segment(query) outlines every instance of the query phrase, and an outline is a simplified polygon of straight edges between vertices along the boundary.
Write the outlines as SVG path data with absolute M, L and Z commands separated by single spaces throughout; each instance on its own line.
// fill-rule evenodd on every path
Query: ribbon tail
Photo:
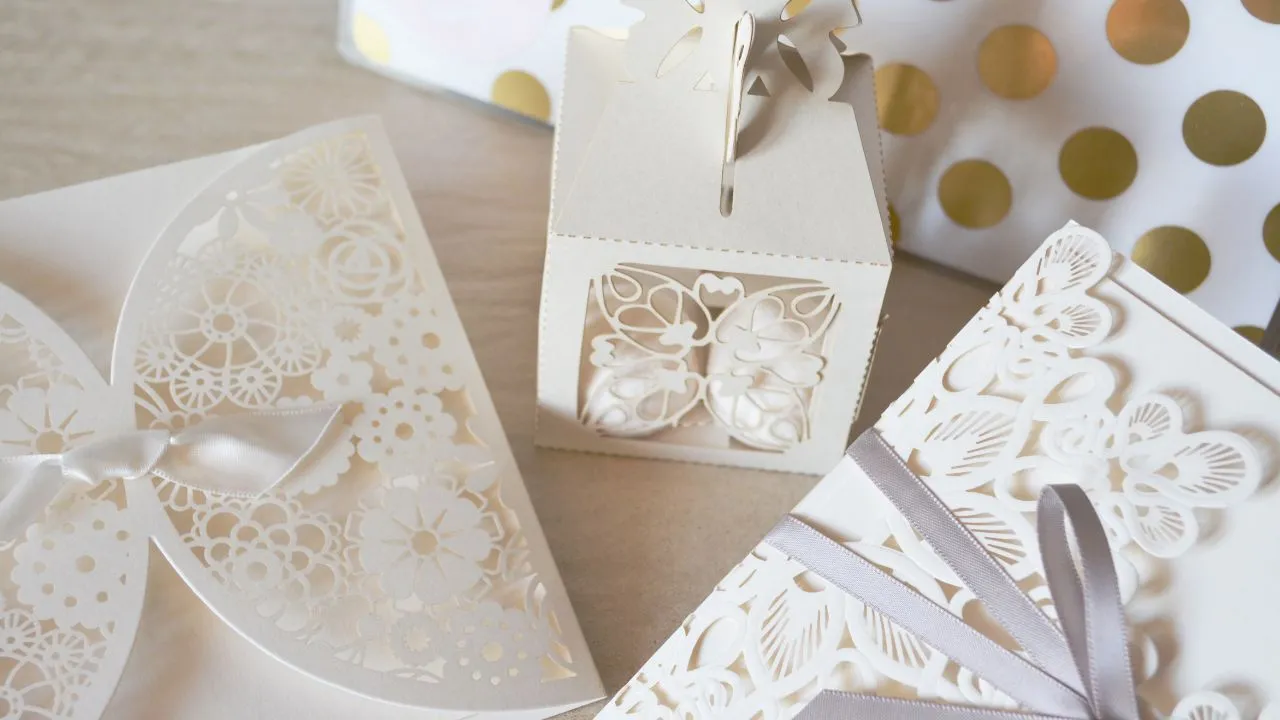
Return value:
M 70 481 L 64 474 L 59 465 L 39 456 L 33 456 L 14 462 L 0 463 L 0 476 L 6 492 L 0 502 L 0 542 L 7 542 L 21 538 L 29 526 L 40 518 L 43 513 Z
M 796 720 L 1066 720 L 1057 716 L 1017 711 L 1005 711 L 957 705 L 829 691 L 824 691 L 803 709 Z
M 152 470 L 154 474 L 186 487 L 225 496 L 252 498 L 265 494 L 290 477 L 321 451 L 341 416 L 342 406 L 327 405 L 307 408 L 250 413 L 210 418 L 175 436 L 170 442 L 169 449 Z

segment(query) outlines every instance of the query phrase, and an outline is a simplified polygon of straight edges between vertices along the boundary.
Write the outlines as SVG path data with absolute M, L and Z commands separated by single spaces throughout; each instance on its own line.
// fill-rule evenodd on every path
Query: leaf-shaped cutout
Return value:
M 988 388 L 996 377 L 996 370 L 1008 344 L 1016 337 L 1017 331 L 1003 324 L 998 326 L 973 328 L 974 332 L 966 331 L 944 351 L 941 362 L 945 368 L 941 381 L 941 387 L 952 394 L 977 394 Z
M 0 591 L 0 698 L 9 699 L 0 709 L 6 717 L 98 718 L 111 698 L 129 656 L 142 611 L 148 564 L 148 533 L 117 482 L 110 482 L 91 489 L 69 488 L 16 540 L 0 544 L 0 572 L 7 579 Z M 133 428 L 128 398 L 112 391 L 88 357 L 62 329 L 26 298 L 0 283 L 0 457 L 65 450 Z
M 845 631 L 845 595 L 804 572 L 779 586 L 774 584 L 767 593 L 756 598 L 748 613 L 749 633 L 744 660 L 757 690 L 781 697 L 804 687 L 828 667 L 830 656 L 839 645 Z
M 1240 720 L 1240 713 L 1232 701 L 1222 694 L 1206 691 L 1187 696 L 1180 701 L 1170 716 L 1170 720 Z
M 939 676 L 949 659 L 878 611 L 849 596 L 848 626 L 855 648 L 869 659 L 874 668 L 888 678 L 912 687 L 918 687 L 924 678 Z M 854 547 L 855 551 L 939 605 L 946 607 L 948 603 L 936 579 L 901 553 L 882 547 L 859 544 Z
M 940 494 L 940 498 L 953 514 L 1006 570 L 1014 579 L 1021 580 L 1040 571 L 1039 554 L 1036 531 L 1020 510 L 986 494 L 971 492 L 949 492 Z M 895 514 L 887 519 L 898 547 L 910 560 L 936 578 L 957 585 L 962 584 L 954 573 L 921 539 L 904 516 Z
M 739 607 L 718 605 L 713 606 L 709 601 L 697 610 L 692 634 L 696 639 L 688 665 L 690 670 L 705 668 L 728 668 L 742 652 L 748 626 L 746 615 Z M 710 619 L 703 619 L 710 615 Z
M 944 491 L 976 488 L 988 481 L 991 470 L 1000 463 L 1014 456 L 1021 448 L 1027 431 L 1026 424 L 1017 418 L 1017 404 L 995 398 L 984 398 L 980 401 L 940 409 L 930 414 L 927 433 L 908 460 L 913 470 L 933 486 Z

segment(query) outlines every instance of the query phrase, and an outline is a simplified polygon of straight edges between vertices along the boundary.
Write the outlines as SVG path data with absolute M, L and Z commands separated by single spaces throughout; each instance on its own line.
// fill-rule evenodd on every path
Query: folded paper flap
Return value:
M 122 535 L 145 542 L 149 532 L 190 587 L 237 631 L 274 657 L 326 683 L 376 699 L 452 713 L 533 719 L 592 701 L 603 691 L 444 282 L 380 122 L 366 118 L 324 125 L 229 157 L 235 162 L 178 165 L 201 179 L 202 188 L 153 209 L 126 184 L 107 182 L 85 212 L 96 228 L 111 229 L 117 216 L 146 212 L 173 217 L 141 264 L 121 311 L 108 405 L 121 430 L 136 427 L 180 429 L 205 419 L 343 403 L 346 414 L 327 442 L 266 496 L 231 498 L 156 477 L 129 484 L 128 513 L 147 529 Z M 26 353 L 27 335 L 14 330 L 10 303 L 0 294 L 0 354 L 12 340 Z M 32 417 L 67 421 L 58 399 L 43 384 Z M 96 686 L 77 715 L 95 716 L 116 681 L 104 670 L 105 690 Z M 10 389 L 0 377 L 0 424 L 6 424 Z M 90 236 L 109 247 L 123 239 L 106 231 Z M 101 345 L 111 329 L 99 323 L 93 339 Z M 33 346 L 33 362 L 47 362 L 48 354 Z M 146 577 L 130 575 L 128 592 Z M 80 413 L 71 428 L 97 415 Z
M 890 260 L 879 135 L 874 112 L 874 79 L 867 59 L 842 58 L 831 46 L 835 61 L 851 70 L 831 102 L 749 95 L 744 102 L 732 214 L 723 218 L 719 207 L 727 94 L 712 90 L 692 90 L 676 84 L 619 82 L 625 43 L 580 30 L 571 37 L 565 95 L 558 134 L 551 231 L 555 234 L 888 265 Z M 858 118 L 851 106 L 867 116 Z

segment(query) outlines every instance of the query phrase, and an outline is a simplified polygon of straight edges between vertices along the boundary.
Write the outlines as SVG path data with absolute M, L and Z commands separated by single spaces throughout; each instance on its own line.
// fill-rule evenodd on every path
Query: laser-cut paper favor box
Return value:
M 859 23 L 851 2 L 818 0 L 793 17 L 784 13 L 785 1 L 718 2 L 698 12 L 685 3 L 643 3 L 648 14 L 623 42 L 581 28 L 571 35 L 564 102 L 559 120 L 541 317 L 537 443 L 550 447 L 813 473 L 827 471 L 845 447 L 872 355 L 891 264 L 871 61 L 864 56 L 841 57 L 833 32 Z M 735 163 L 731 163 L 731 208 L 721 204 L 732 89 L 750 88 L 743 101 Z M 732 64 L 738 22 L 747 11 L 756 20 L 744 71 Z
M 1037 535 L 1036 499 L 1044 485 L 1070 483 L 1083 487 L 1101 517 L 1111 547 L 1129 625 L 1138 695 L 1158 716 L 1186 720 L 1274 720 L 1280 716 L 1280 619 L 1280 573 L 1274 559 L 1279 544 L 1280 364 L 1109 247 L 1100 235 L 1073 223 L 1051 237 L 874 425 L 881 435 L 1036 603 L 1052 612 Z M 598 716 L 598 720 L 792 719 L 823 690 L 834 690 L 1010 710 L 1011 699 L 892 621 L 764 543 L 721 581 Z M 991 626 L 977 599 L 851 458 L 843 458 L 791 513 L 981 630 Z

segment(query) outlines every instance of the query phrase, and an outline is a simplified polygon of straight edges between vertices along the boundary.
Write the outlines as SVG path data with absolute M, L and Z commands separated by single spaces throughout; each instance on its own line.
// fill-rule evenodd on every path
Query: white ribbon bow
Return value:
M 214 417 L 175 433 L 165 429 L 133 431 L 98 440 L 60 454 L 35 454 L 0 458 L 0 542 L 17 538 L 32 524 L 67 485 L 77 482 L 93 486 L 112 479 L 131 480 L 154 474 L 181 486 L 217 495 L 250 498 L 261 496 L 286 479 L 318 449 L 339 417 L 341 407 L 319 406 L 308 408 L 266 411 Z

